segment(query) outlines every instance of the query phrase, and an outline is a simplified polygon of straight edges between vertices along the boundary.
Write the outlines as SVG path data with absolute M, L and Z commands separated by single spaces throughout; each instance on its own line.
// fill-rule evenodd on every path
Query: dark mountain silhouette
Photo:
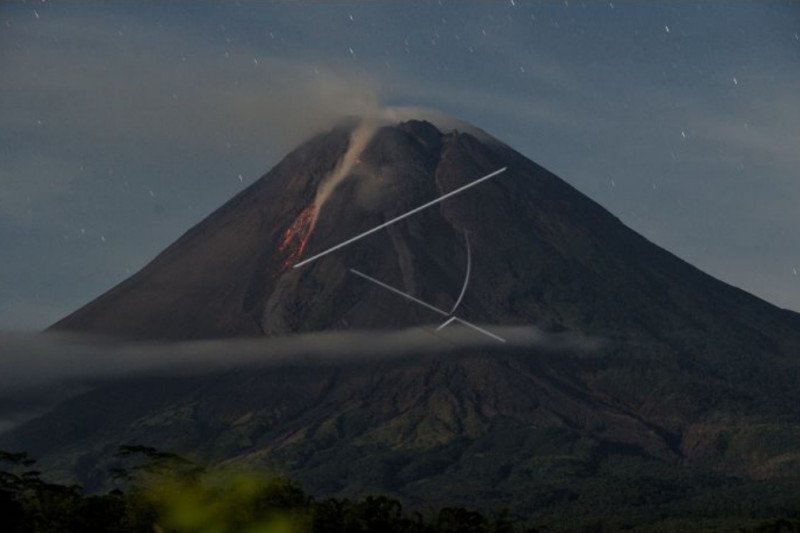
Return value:
M 642 237 L 558 177 L 481 131 L 441 131 L 424 120 L 379 127 L 324 204 L 315 203 L 319 186 L 346 160 L 355 123 L 345 123 L 297 148 L 267 174 L 185 234 L 138 273 L 52 327 L 146 341 L 276 335 L 332 329 L 402 328 L 444 321 L 437 313 L 391 293 L 349 272 L 352 267 L 442 309 L 451 309 L 460 295 L 470 247 L 470 278 L 458 316 L 481 325 L 532 325 L 554 332 L 575 332 L 604 339 L 604 346 L 588 353 L 509 352 L 502 347 L 422 360 L 275 369 L 190 378 L 138 379 L 97 388 L 0 438 L 5 443 L 27 448 L 67 473 L 91 481 L 109 448 L 132 441 L 248 462 L 271 462 L 289 469 L 314 491 L 333 493 L 393 492 L 415 501 L 460 501 L 485 505 L 507 504 L 524 512 L 608 505 L 654 505 L 729 490 L 758 479 L 795 478 L 800 475 L 800 317 L 714 279 Z M 507 170 L 496 177 L 302 267 L 292 265 L 504 166 Z

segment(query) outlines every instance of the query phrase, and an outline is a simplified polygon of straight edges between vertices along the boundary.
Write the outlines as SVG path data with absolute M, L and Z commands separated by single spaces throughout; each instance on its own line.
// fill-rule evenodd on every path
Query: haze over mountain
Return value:
M 575 504 L 586 512 L 604 498 L 635 506 L 628 498 L 658 477 L 660 503 L 698 504 L 700 496 L 768 480 L 800 478 L 800 392 L 800 315 L 776 307 L 709 276 L 630 230 L 603 208 L 542 167 L 477 128 L 441 129 L 421 119 L 389 124 L 354 119 L 302 144 L 269 172 L 185 234 L 138 273 L 54 325 L 55 330 L 96 334 L 128 340 L 171 341 L 241 337 L 274 337 L 311 331 L 395 329 L 421 326 L 433 330 L 448 317 L 353 274 L 352 268 L 442 310 L 458 307 L 458 317 L 487 329 L 522 325 L 604 339 L 590 351 L 464 347 L 459 354 L 313 367 L 300 364 L 198 377 L 143 378 L 99 386 L 0 438 L 0 446 L 24 447 L 64 474 L 100 484 L 100 468 L 115 445 L 135 442 L 238 461 L 274 464 L 288 469 L 318 493 L 393 492 L 413 501 L 460 501 L 483 505 L 506 504 L 521 512 L 542 513 Z M 503 173 L 308 264 L 297 263 L 502 168 Z M 437 332 L 453 343 L 469 331 L 454 325 Z M 620 489 L 617 496 L 599 488 L 611 478 Z

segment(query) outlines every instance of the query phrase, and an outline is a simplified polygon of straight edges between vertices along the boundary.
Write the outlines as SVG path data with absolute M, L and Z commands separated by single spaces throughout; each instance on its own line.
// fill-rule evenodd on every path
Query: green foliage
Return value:
M 139 498 L 155 511 L 158 525 L 165 531 L 173 531 L 177 533 L 232 533 L 236 532 L 259 533 L 286 533 L 306 530 L 308 499 L 296 485 L 282 478 L 224 469 L 203 472 L 191 477 L 171 474 L 162 476 L 139 491 Z
M 118 457 L 130 464 L 114 468 L 115 477 L 131 486 L 128 491 L 115 490 L 103 495 L 86 495 L 81 487 L 50 484 L 41 480 L 38 472 L 27 469 L 36 463 L 25 454 L 0 453 L 0 461 L 8 465 L 8 471 L 0 471 L 0 514 L 3 518 L 3 530 L 10 533 L 70 533 L 74 532 L 161 533 L 513 533 L 520 530 L 503 513 L 494 521 L 477 512 L 455 507 L 444 508 L 426 519 L 420 512 L 409 516 L 398 501 L 385 496 L 371 496 L 359 501 L 331 498 L 319 501 L 307 496 L 298 485 L 285 477 L 227 467 L 204 468 L 181 457 L 142 446 L 126 446 L 119 449 Z
M 0 517 L 3 533 L 419 533 L 498 533 L 643 531 L 654 532 L 701 531 L 736 531 L 740 533 L 800 533 L 800 501 L 794 481 L 719 485 L 724 480 L 708 480 L 718 485 L 712 493 L 702 493 L 696 481 L 672 479 L 668 471 L 655 469 L 649 463 L 630 460 L 615 463 L 610 473 L 591 490 L 584 489 L 579 497 L 565 499 L 543 498 L 531 493 L 529 498 L 549 506 L 550 517 L 536 519 L 549 527 L 538 530 L 511 519 L 506 511 L 489 518 L 480 512 L 459 507 L 446 507 L 424 513 L 406 511 L 399 501 L 386 496 L 371 496 L 358 500 L 332 498 L 317 500 L 306 494 L 297 483 L 279 475 L 230 467 L 203 467 L 180 456 L 141 446 L 120 447 L 115 475 L 127 488 L 103 494 L 85 494 L 82 488 L 44 482 L 30 457 L 23 453 L 0 452 Z M 648 482 L 637 473 L 644 468 L 649 472 Z M 678 498 L 679 493 L 688 493 L 690 498 Z

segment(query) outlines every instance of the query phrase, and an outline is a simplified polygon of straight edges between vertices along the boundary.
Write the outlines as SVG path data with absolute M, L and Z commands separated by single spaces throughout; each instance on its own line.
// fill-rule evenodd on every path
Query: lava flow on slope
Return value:
M 279 247 L 280 253 L 288 253 L 283 261 L 281 271 L 285 270 L 295 264 L 303 254 L 315 226 L 318 213 L 317 205 L 313 203 L 305 208 L 304 208 L 283 234 Z

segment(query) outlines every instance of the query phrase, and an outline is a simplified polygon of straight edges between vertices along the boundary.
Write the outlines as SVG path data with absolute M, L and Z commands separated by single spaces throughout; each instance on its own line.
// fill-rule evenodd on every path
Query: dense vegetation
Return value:
M 0 459 L 6 466 L 0 473 L 0 514 L 5 532 L 16 533 L 119 532 L 132 533 L 173 532 L 214 533 L 373 532 L 433 533 L 442 532 L 509 533 L 534 530 L 515 526 L 501 513 L 492 518 L 460 507 L 443 508 L 426 514 L 405 512 L 399 501 L 383 496 L 368 497 L 357 501 L 333 498 L 317 500 L 304 493 L 298 485 L 284 477 L 221 467 L 205 468 L 175 455 L 140 446 L 120 447 L 119 457 L 129 459 L 130 466 L 115 469 L 112 473 L 126 490 L 116 489 L 101 495 L 85 494 L 81 486 L 47 483 L 34 468 L 35 462 L 23 453 L 0 452 Z
M 111 474 L 124 489 L 115 489 L 105 494 L 86 494 L 80 486 L 48 483 L 35 468 L 35 461 L 23 453 L 0 452 L 0 514 L 3 531 L 10 533 L 69 533 L 73 532 L 166 533 L 350 533 L 528 533 L 554 530 L 547 527 L 536 527 L 511 520 L 505 512 L 495 513 L 492 517 L 460 507 L 446 507 L 425 512 L 407 512 L 398 500 L 383 496 L 373 496 L 358 500 L 329 498 L 316 499 L 308 495 L 295 483 L 285 477 L 227 467 L 204 467 L 176 455 L 141 446 L 123 446 L 118 453 L 122 466 L 114 468 Z M 775 519 L 747 528 L 734 528 L 710 524 L 695 524 L 697 530 L 731 530 L 757 533 L 800 532 L 800 520 Z M 607 524 L 593 523 L 581 527 L 578 531 L 599 532 L 618 529 Z M 676 529 L 692 530 L 691 523 L 672 523 Z

